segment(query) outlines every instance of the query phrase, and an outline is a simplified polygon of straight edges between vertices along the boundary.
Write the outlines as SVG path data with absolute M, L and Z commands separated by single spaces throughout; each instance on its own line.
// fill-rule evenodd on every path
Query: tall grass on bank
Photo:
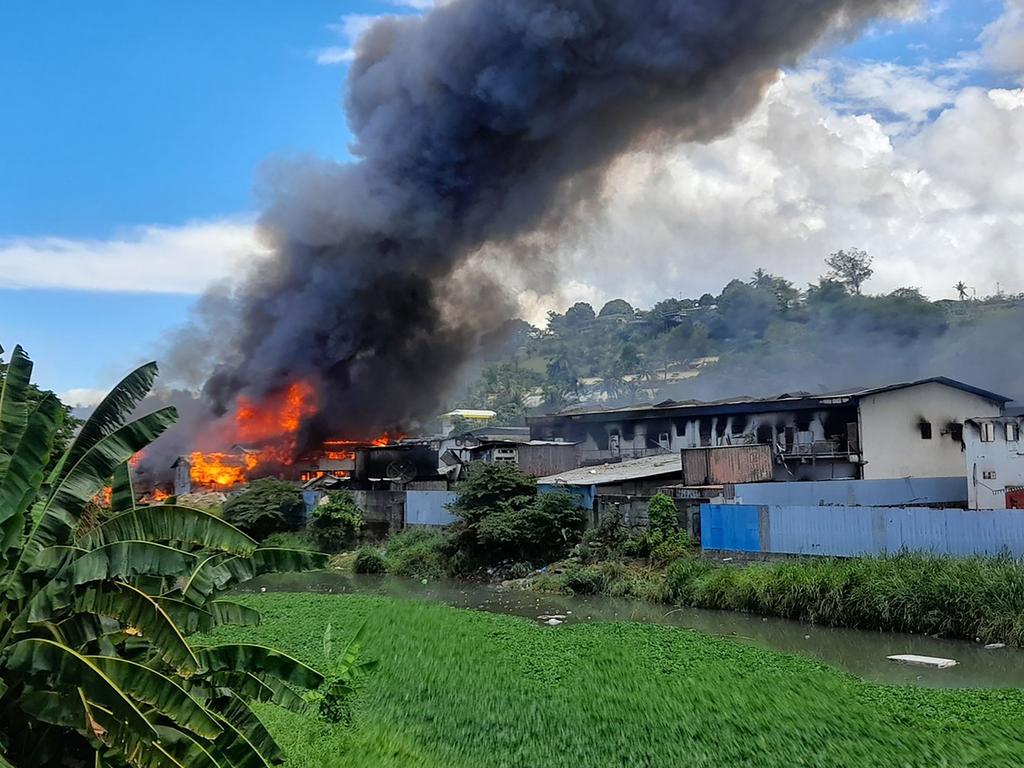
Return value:
M 563 574 L 539 582 L 538 588 L 653 599 L 684 606 L 749 612 L 834 626 L 904 632 L 1024 645 L 1024 563 L 1010 558 L 949 558 L 903 552 L 897 555 L 850 559 L 806 559 L 775 563 L 728 566 L 693 557 L 679 558 L 663 571 L 612 563 L 570 568 Z
M 249 595 L 242 599 L 264 616 L 260 627 L 218 627 L 211 640 L 259 643 L 269 641 L 305 661 L 323 665 L 323 633 L 329 624 L 339 640 L 366 622 L 363 655 L 381 663 L 358 698 L 351 731 L 264 704 L 258 714 L 285 749 L 288 768 L 550 768 L 612 768 L 656 766 L 730 766 L 736 768 L 916 766 L 1018 766 L 1024 763 L 1024 692 L 929 690 L 866 684 L 819 663 L 689 631 L 641 624 L 579 624 L 550 628 L 521 619 L 416 602 L 364 596 L 281 594 Z

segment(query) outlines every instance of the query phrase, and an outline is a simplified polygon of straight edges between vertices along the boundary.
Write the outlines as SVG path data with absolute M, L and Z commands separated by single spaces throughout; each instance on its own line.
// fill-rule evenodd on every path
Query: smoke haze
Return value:
M 468 361 L 497 340 L 503 324 L 517 313 L 510 286 L 526 283 L 534 290 L 552 289 L 556 275 L 547 259 L 555 245 L 573 237 L 579 214 L 601 203 L 607 169 L 620 155 L 719 137 L 752 111 L 784 68 L 829 35 L 851 35 L 875 15 L 902 12 L 914 4 L 903 0 L 792 0 L 781 4 L 735 0 L 575 0 L 456 0 L 419 17 L 383 18 L 361 38 L 348 80 L 347 111 L 355 139 L 348 165 L 311 160 L 278 165 L 267 179 L 268 205 L 260 225 L 273 255 L 261 261 L 233 291 L 210 294 L 171 354 L 171 364 L 206 378 L 204 393 L 215 415 L 230 411 L 239 396 L 259 398 L 301 378 L 317 388 L 319 409 L 304 425 L 304 445 L 338 434 L 368 436 L 385 429 L 402 428 L 434 415 Z

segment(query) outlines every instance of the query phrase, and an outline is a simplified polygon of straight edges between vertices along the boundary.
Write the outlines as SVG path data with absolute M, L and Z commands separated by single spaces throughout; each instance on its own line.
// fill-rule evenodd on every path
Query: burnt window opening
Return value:
M 1020 438 L 1020 429 L 1019 424 L 1015 422 L 1005 424 L 1005 436 L 1006 442 L 1018 442 Z
M 925 440 L 929 440 L 933 439 L 933 428 L 930 422 L 922 420 L 918 425 L 920 433 L 921 439 Z
M 963 442 L 963 424 L 952 422 L 947 427 L 948 433 L 952 439 L 957 442 Z

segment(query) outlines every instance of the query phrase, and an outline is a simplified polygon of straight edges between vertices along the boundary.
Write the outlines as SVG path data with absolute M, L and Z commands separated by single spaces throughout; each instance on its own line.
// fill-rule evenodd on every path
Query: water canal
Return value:
M 661 604 L 599 596 L 576 596 L 504 590 L 492 586 L 453 581 L 422 582 L 385 576 L 363 576 L 334 572 L 268 575 L 247 583 L 245 592 L 257 591 L 373 594 L 406 599 L 442 602 L 456 607 L 514 615 L 537 621 L 542 616 L 558 615 L 566 625 L 581 622 L 637 622 L 673 626 L 731 638 L 765 648 L 810 657 L 872 682 L 951 688 L 981 688 L 1024 687 L 1024 650 L 1013 648 L 986 650 L 982 644 L 915 635 L 833 628 L 733 612 L 671 607 Z M 959 665 L 950 669 L 934 670 L 903 666 L 887 661 L 887 655 L 915 654 L 956 659 Z

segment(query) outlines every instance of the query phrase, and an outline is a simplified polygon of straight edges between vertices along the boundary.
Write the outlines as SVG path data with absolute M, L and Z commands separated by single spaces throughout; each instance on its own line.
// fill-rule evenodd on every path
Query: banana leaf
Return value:
M 154 708 L 179 726 L 207 739 L 212 739 L 221 734 L 222 729 L 213 716 L 197 701 L 171 679 L 148 667 L 131 661 L 115 657 L 89 656 L 90 660 L 105 673 L 131 697 Z
M 63 419 L 63 411 L 58 400 L 51 395 L 43 398 L 28 416 L 27 425 L 11 456 L 0 454 L 0 470 L 0 554 L 17 543 L 24 531 L 26 511 L 38 497 L 44 476 L 44 469 L 50 457 L 57 432 Z
M 95 447 L 98 442 L 119 428 L 151 390 L 158 373 L 158 368 L 155 362 L 150 362 L 132 371 L 114 387 L 95 409 L 84 424 L 67 452 L 65 467 L 74 467 L 83 456 Z M 104 476 L 109 477 L 112 472 Z
M 94 548 L 119 541 L 133 540 L 163 542 L 178 542 L 209 550 L 218 550 L 248 557 L 256 548 L 256 542 L 233 526 L 208 512 L 187 507 L 171 505 L 156 505 L 129 510 L 114 517 L 79 537 L 77 545 L 87 548 Z
M 38 638 L 31 638 L 14 643 L 9 647 L 5 666 L 9 669 L 36 675 L 49 675 L 56 685 L 78 687 L 91 699 L 105 706 L 127 729 L 146 737 L 155 737 L 156 733 L 152 726 L 122 689 L 100 669 L 86 657 L 54 641 Z
M 322 674 L 305 664 L 279 651 L 262 646 L 247 644 L 225 644 L 195 649 L 203 673 L 212 673 L 224 671 L 235 671 L 240 672 L 257 671 L 263 676 L 270 676 L 304 689 L 317 689 L 325 679 Z
M 185 673 L 194 672 L 198 667 L 199 661 L 171 619 L 154 599 L 131 586 L 123 583 L 101 585 L 79 594 L 74 603 L 76 611 L 115 618 L 127 629 L 141 634 L 168 664 Z
M 127 461 L 116 468 L 113 474 L 111 486 L 111 492 L 110 511 L 114 513 L 124 512 L 135 508 L 135 493 L 131 470 Z

